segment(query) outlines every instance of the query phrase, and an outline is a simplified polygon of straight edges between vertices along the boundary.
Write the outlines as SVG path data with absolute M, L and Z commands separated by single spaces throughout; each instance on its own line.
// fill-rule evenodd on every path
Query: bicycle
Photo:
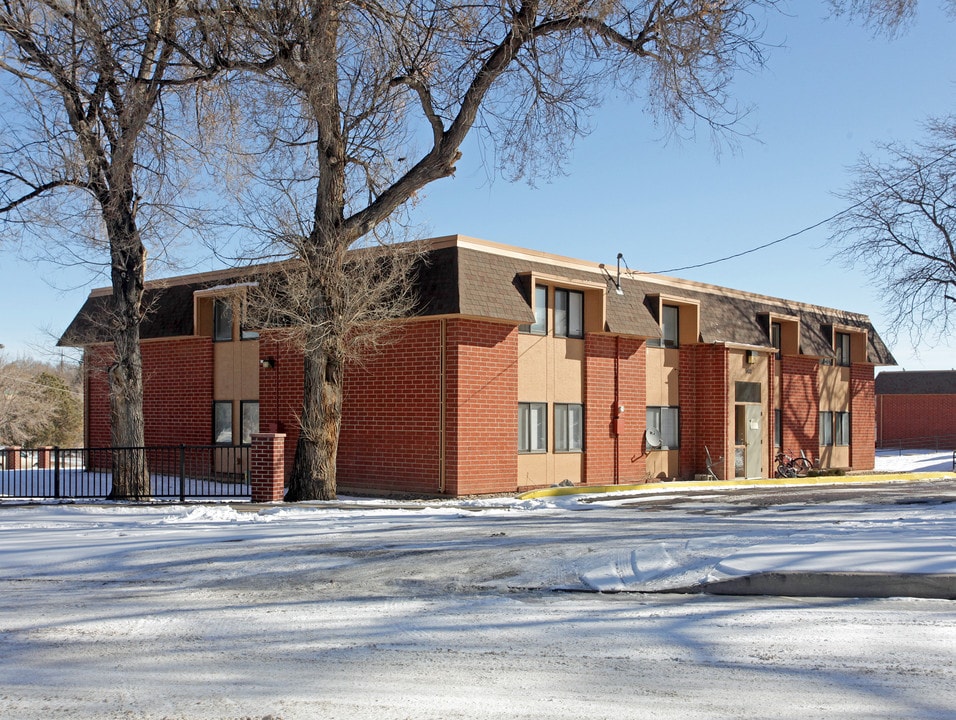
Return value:
M 812 462 L 806 457 L 805 453 L 801 450 L 800 455 L 796 457 L 782 451 L 778 452 L 776 456 L 776 461 L 777 465 L 775 477 L 782 478 L 805 477 L 813 466 Z

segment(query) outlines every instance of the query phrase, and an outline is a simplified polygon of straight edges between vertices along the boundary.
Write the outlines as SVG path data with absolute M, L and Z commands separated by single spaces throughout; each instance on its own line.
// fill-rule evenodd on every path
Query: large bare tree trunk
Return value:
M 288 492 L 285 500 L 292 502 L 311 499 L 335 500 L 337 486 L 336 463 L 341 421 L 343 369 L 342 362 L 319 349 L 306 353 L 304 360 L 303 415 Z
M 114 314 L 112 329 L 115 360 L 109 371 L 111 444 L 114 448 L 112 465 L 113 473 L 110 499 L 147 499 L 151 494 L 148 465 L 145 453 L 142 363 L 140 344 L 140 326 L 143 314 L 142 304 L 145 281 L 145 250 L 140 240 L 132 215 L 122 212 L 123 219 L 117 220 L 108 228 L 111 238 L 113 309 Z

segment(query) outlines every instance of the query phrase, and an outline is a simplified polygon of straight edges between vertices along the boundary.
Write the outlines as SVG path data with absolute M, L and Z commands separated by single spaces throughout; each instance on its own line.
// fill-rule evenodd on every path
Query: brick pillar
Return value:
M 21 456 L 20 454 L 21 446 L 10 446 L 5 449 L 6 457 L 5 469 L 10 470 L 21 470 Z
M 276 502 L 284 499 L 284 450 L 286 434 L 282 433 L 254 433 L 251 437 L 250 463 L 251 495 L 252 502 Z
M 48 469 L 52 468 L 52 447 L 47 446 L 37 449 L 37 469 Z

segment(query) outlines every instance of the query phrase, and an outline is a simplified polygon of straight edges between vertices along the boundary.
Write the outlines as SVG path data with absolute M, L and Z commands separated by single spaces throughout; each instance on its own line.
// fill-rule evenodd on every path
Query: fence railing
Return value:
M 136 448 L 0 448 L 0 497 L 16 498 L 89 499 L 110 497 L 113 487 L 113 472 L 116 467 L 138 467 L 143 474 L 148 472 L 151 497 L 157 499 L 227 498 L 248 499 L 251 493 L 249 473 L 250 461 L 250 446 L 194 446 L 180 445 Z
M 884 450 L 897 450 L 901 455 L 904 450 L 927 450 L 940 451 L 953 450 L 956 446 L 956 435 L 941 435 L 917 437 L 903 438 L 891 440 L 884 440 L 877 444 L 877 448 Z

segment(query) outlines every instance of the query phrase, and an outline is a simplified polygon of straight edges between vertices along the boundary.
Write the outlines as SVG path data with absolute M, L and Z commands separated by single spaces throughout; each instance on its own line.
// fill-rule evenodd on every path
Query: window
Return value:
M 835 342 L 836 364 L 840 366 L 851 366 L 851 337 L 849 333 L 835 332 Z
M 660 324 L 662 333 L 662 339 L 652 339 L 647 342 L 648 346 L 653 347 L 675 348 L 679 347 L 679 307 L 672 305 L 663 305 L 661 308 Z
M 241 425 L 241 433 L 240 444 L 247 445 L 251 443 L 251 434 L 259 432 L 259 401 L 242 401 L 240 405 Z
M 648 430 L 656 430 L 661 438 L 661 450 L 679 449 L 679 407 L 647 407 L 646 417 Z
M 825 411 L 819 413 L 819 442 L 821 446 L 833 446 L 833 413 L 829 411 Z
M 834 444 L 838 446 L 846 446 L 850 445 L 850 412 L 834 412 Z
M 776 350 L 776 356 L 779 360 L 781 356 L 782 346 L 782 327 L 780 322 L 771 322 L 771 344 Z
M 783 444 L 782 410 L 778 408 L 774 410 L 774 443 L 776 448 L 782 448 Z
M 518 403 L 518 426 L 519 432 L 518 447 L 519 453 L 542 453 L 547 451 L 547 403 Z
M 230 445 L 233 441 L 233 420 L 232 413 L 233 405 L 232 401 L 215 401 L 213 409 L 213 435 L 215 444 L 225 444 Z
M 735 401 L 738 403 L 761 403 L 761 385 L 758 383 L 737 381 L 735 384 Z
M 555 431 L 554 447 L 556 452 L 579 452 L 583 450 L 583 439 L 584 431 L 583 414 L 584 410 L 582 404 L 554 404 L 554 423 Z
M 548 306 L 548 286 L 536 285 L 534 293 L 534 308 L 535 322 L 532 324 L 524 324 L 519 326 L 519 332 L 543 335 L 548 333 L 548 324 L 547 320 Z
M 555 289 L 555 336 L 578 338 L 583 337 L 583 303 L 584 297 L 582 292 L 562 289 Z
M 231 341 L 233 337 L 232 333 L 233 327 L 232 317 L 233 317 L 232 303 L 229 299 L 217 298 L 214 302 L 213 327 L 213 340 L 216 342 Z

